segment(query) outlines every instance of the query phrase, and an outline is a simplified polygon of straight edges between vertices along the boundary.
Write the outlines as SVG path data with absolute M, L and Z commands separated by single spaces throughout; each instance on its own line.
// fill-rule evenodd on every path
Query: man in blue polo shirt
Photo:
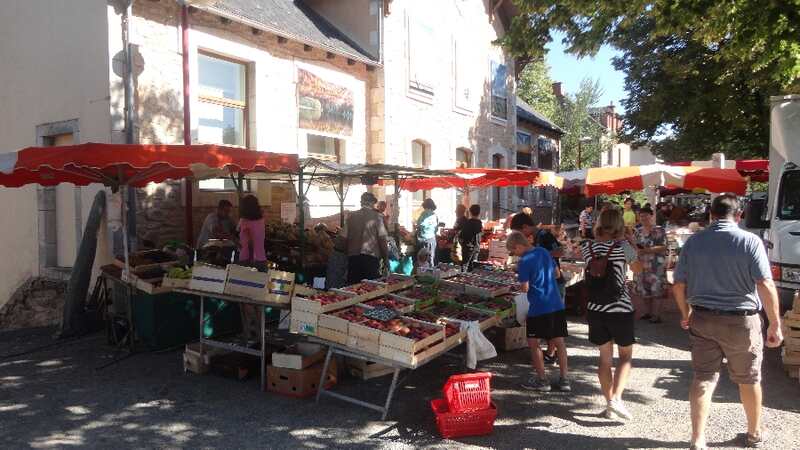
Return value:
M 539 346 L 539 339 L 547 341 L 550 345 L 556 347 L 559 361 L 560 377 L 557 388 L 567 393 L 571 388 L 568 378 L 567 353 L 564 339 L 567 335 L 567 326 L 564 303 L 559 293 L 556 278 L 556 266 L 549 252 L 541 247 L 533 247 L 522 232 L 514 231 L 508 235 L 506 246 L 512 255 L 520 257 L 518 265 L 518 278 L 522 285 L 521 290 L 527 293 L 529 305 L 527 324 L 527 335 L 532 358 L 532 365 L 537 375 L 531 378 L 522 386 L 528 389 L 540 391 L 551 391 L 551 384 L 546 375 L 543 354 Z

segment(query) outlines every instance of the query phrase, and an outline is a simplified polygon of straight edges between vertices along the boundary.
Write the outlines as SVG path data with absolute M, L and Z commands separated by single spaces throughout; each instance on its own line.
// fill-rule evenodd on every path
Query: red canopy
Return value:
M 420 190 L 428 190 L 438 188 L 451 188 L 466 189 L 490 187 L 533 186 L 551 185 L 559 186 L 559 179 L 554 173 L 547 171 L 503 169 L 477 168 L 458 168 L 452 170 L 453 175 L 420 179 L 409 179 L 401 182 L 401 189 L 413 192 Z
M 735 160 L 735 168 L 742 176 L 749 177 L 751 181 L 767 182 L 769 178 L 769 160 Z M 665 163 L 672 166 L 698 166 L 709 167 L 710 163 L 706 161 L 695 161 L 685 162 L 677 162 Z
M 300 170 L 297 155 L 262 152 L 233 147 L 210 145 L 142 145 L 86 143 L 78 145 L 53 147 L 29 147 L 16 152 L 0 154 L 0 186 L 17 187 L 29 184 L 52 186 L 61 183 L 71 183 L 82 186 L 94 183 L 109 185 L 127 185 L 141 187 L 153 182 L 190 177 L 206 178 L 234 173 L 269 172 L 288 172 L 295 173 Z

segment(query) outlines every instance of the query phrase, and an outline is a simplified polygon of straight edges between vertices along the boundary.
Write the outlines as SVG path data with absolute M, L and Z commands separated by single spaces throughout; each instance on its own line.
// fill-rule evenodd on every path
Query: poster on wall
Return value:
M 311 72 L 298 68 L 298 105 L 299 127 L 331 134 L 344 135 L 352 135 L 353 121 L 353 94 L 349 89 L 326 81 Z

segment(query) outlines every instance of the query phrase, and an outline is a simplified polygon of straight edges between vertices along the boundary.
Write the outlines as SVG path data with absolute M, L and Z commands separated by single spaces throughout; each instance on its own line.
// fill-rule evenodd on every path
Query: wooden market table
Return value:
M 382 413 L 381 420 L 386 420 L 391 404 L 394 392 L 400 382 L 399 378 L 400 371 L 404 369 L 414 370 L 445 354 L 454 348 L 466 342 L 465 340 L 454 341 L 440 352 L 423 359 L 416 364 L 412 365 L 388 359 L 369 353 L 313 336 L 307 336 L 309 341 L 329 347 L 326 355 L 317 393 L 316 400 L 318 404 L 321 396 L 325 395 L 353 404 L 378 411 Z M 325 388 L 325 380 L 331 358 L 335 354 L 381 364 L 393 368 L 392 379 L 385 401 L 383 405 L 371 403 L 335 392 Z
M 247 346 L 229 342 L 216 340 L 204 337 L 204 327 L 205 323 L 204 312 L 204 303 L 207 298 L 216 299 L 235 303 L 246 304 L 263 307 L 270 307 L 278 309 L 290 309 L 290 303 L 277 303 L 261 301 L 250 298 L 209 292 L 189 289 L 185 288 L 174 289 L 175 293 L 176 292 L 198 296 L 200 300 L 199 329 L 200 356 L 203 356 L 203 346 L 205 345 L 230 351 L 251 355 L 259 358 L 260 362 L 260 387 L 263 392 L 266 388 L 266 376 L 265 371 L 267 351 L 266 350 L 266 315 L 262 310 L 260 323 L 261 339 L 261 344 L 260 349 L 254 349 Z

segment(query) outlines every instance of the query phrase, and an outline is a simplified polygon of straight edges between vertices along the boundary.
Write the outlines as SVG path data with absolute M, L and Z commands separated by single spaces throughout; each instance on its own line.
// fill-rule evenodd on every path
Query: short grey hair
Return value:
M 526 246 L 530 245 L 530 244 L 527 238 L 522 232 L 518 231 L 513 231 L 507 235 L 506 248 L 510 251 L 518 245 Z

